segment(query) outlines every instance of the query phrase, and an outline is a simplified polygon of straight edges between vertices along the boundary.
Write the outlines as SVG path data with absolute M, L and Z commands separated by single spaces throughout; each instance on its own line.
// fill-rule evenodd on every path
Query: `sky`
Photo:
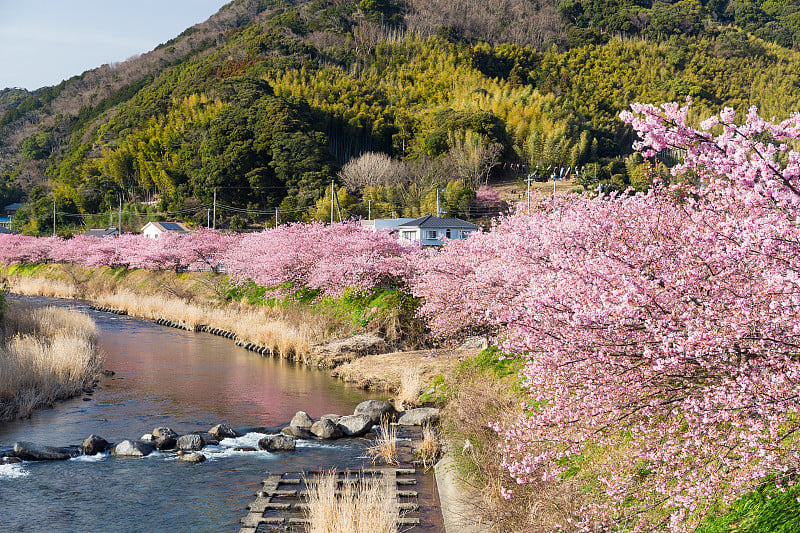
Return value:
M 17 87 L 32 90 L 46 86 L 56 85 L 63 80 L 108 63 L 120 62 L 136 55 L 145 53 L 174 37 L 193 25 L 205 21 L 229 0 L 0 0 L 0 88 Z

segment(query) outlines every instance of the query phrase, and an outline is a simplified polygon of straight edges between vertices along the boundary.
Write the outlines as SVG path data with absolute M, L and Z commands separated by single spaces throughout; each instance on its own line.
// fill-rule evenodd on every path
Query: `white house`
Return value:
M 184 224 L 177 222 L 148 222 L 142 229 L 142 234 L 152 239 L 158 239 L 163 233 L 174 233 L 180 235 L 185 235 L 191 232 Z
M 479 226 L 456 218 L 441 218 L 430 215 L 421 218 L 412 220 L 399 224 L 397 228 L 401 238 L 419 243 L 422 246 L 434 246 L 443 244 L 448 240 L 458 240 L 465 239 L 471 234 L 479 230 Z

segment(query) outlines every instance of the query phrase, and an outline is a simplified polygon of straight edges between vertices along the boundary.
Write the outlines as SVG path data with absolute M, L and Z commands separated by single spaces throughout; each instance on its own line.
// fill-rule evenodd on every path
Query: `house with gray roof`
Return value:
M 119 229 L 113 226 L 104 229 L 103 228 L 97 229 L 91 229 L 85 232 L 84 231 L 84 235 L 89 236 L 100 238 L 111 237 L 115 237 L 120 234 Z
M 396 218 L 394 219 L 381 219 L 361 220 L 361 225 L 366 228 L 372 229 L 374 232 L 381 231 L 386 231 L 390 233 L 396 233 L 399 225 L 408 222 L 415 220 L 414 218 Z
M 165 233 L 173 233 L 179 235 L 185 235 L 192 232 L 184 224 L 177 222 L 148 222 L 141 230 L 144 235 L 152 239 L 157 239 Z
M 24 203 L 13 203 L 5 206 L 0 214 L 0 228 L 4 228 L 10 230 L 12 229 L 13 218 L 18 210 L 23 207 L 24 207 Z
M 420 246 L 435 246 L 443 244 L 449 240 L 460 240 L 468 238 L 471 234 L 479 230 L 479 226 L 456 218 L 442 218 L 427 214 L 427 216 L 399 224 L 397 230 L 401 238 L 419 243 Z

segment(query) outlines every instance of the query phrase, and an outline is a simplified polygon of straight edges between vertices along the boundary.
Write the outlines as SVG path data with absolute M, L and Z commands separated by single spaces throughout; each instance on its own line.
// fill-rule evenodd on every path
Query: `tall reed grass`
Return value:
M 309 311 L 299 307 L 256 307 L 243 304 L 229 303 L 220 305 L 207 298 L 200 302 L 180 297 L 177 293 L 193 294 L 188 285 L 180 290 L 166 290 L 168 282 L 160 277 L 161 273 L 139 272 L 135 277 L 125 278 L 126 287 L 122 287 L 107 275 L 81 282 L 76 275 L 72 276 L 74 282 L 46 277 L 9 276 L 8 280 L 10 291 L 24 295 L 69 298 L 86 298 L 102 306 L 125 310 L 129 315 L 149 319 L 165 318 L 169 320 L 181 322 L 194 329 L 204 325 L 231 331 L 241 339 L 268 347 L 281 357 L 296 358 L 305 362 L 314 362 L 306 359 L 314 344 L 330 336 L 339 326 L 331 317 Z
M 381 461 L 388 465 L 398 465 L 397 427 L 392 425 L 386 417 L 382 417 L 379 428 L 380 430 L 373 444 L 367 450 L 367 454 L 373 458 L 373 463 Z
M 37 296 L 72 299 L 79 296 L 79 288 L 70 282 L 50 279 L 26 277 L 17 277 L 11 284 L 13 291 L 19 294 Z
M 76 395 L 84 388 L 90 386 L 102 368 L 102 361 L 97 349 L 97 330 L 91 318 L 80 312 L 54 308 L 33 308 L 20 304 L 11 304 L 6 311 L 2 326 L 2 341 L 0 345 L 0 421 L 29 416 L 33 410 Z
M 301 356 L 309 353 L 314 342 L 326 337 L 330 328 L 330 322 L 326 317 L 296 309 L 276 308 L 220 307 L 191 303 L 175 296 L 137 292 L 127 289 L 101 291 L 90 296 L 91 300 L 101 306 L 124 310 L 131 316 L 150 319 L 164 318 L 184 323 L 193 329 L 206 325 L 231 331 L 241 339 L 271 348 L 281 357 Z M 19 294 L 66 298 L 77 298 L 81 293 L 77 287 L 69 283 L 50 279 L 19 277 L 11 280 L 11 290 Z
M 399 533 L 399 513 L 395 493 L 388 480 L 382 477 L 362 477 L 357 481 L 348 479 L 340 480 L 334 471 L 307 481 L 307 505 L 306 515 L 309 522 L 307 533 Z
M 277 308 L 262 308 L 258 309 L 229 307 L 221 308 L 190 303 L 175 297 L 171 297 L 144 295 L 125 290 L 101 294 L 93 299 L 101 305 L 118 309 L 123 309 L 131 315 L 150 319 L 163 318 L 181 322 L 194 329 L 204 325 L 228 330 L 233 332 L 240 338 L 275 350 L 280 356 L 287 357 L 308 353 L 315 339 L 322 339 L 326 334 L 327 320 L 322 317 L 289 309 Z
M 398 410 L 413 408 L 418 406 L 419 402 L 419 398 L 422 386 L 422 379 L 421 374 L 418 368 L 414 366 L 406 366 L 401 370 L 400 379 L 400 385 L 395 402 Z

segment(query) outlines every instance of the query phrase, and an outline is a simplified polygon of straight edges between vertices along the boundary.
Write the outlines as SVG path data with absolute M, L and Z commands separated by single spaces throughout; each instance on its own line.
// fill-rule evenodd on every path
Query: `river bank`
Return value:
M 0 282 L 10 291 L 23 295 L 85 300 L 94 303 L 98 309 L 126 314 L 193 331 L 205 331 L 230 338 L 251 350 L 321 368 L 330 368 L 334 376 L 367 390 L 398 393 L 409 369 L 418 374 L 423 384 L 452 369 L 459 361 L 478 354 L 480 347 L 466 346 L 456 349 L 412 350 L 417 338 L 409 341 L 405 331 L 419 326 L 404 323 L 403 311 L 384 299 L 338 302 L 328 301 L 311 305 L 306 301 L 287 300 L 277 305 L 264 305 L 263 296 L 251 288 L 249 292 L 235 286 L 223 275 L 211 273 L 129 270 L 104 267 L 90 270 L 72 264 L 41 264 L 23 266 L 15 265 L 0 269 Z
M 63 309 L 45 308 L 35 308 L 19 303 L 12 303 L 6 309 L 1 323 L 0 340 L 0 422 L 29 416 L 34 409 L 51 405 L 55 402 L 73 397 L 91 388 L 99 377 L 102 367 L 102 359 L 97 348 L 97 332 L 94 322 L 84 314 Z

